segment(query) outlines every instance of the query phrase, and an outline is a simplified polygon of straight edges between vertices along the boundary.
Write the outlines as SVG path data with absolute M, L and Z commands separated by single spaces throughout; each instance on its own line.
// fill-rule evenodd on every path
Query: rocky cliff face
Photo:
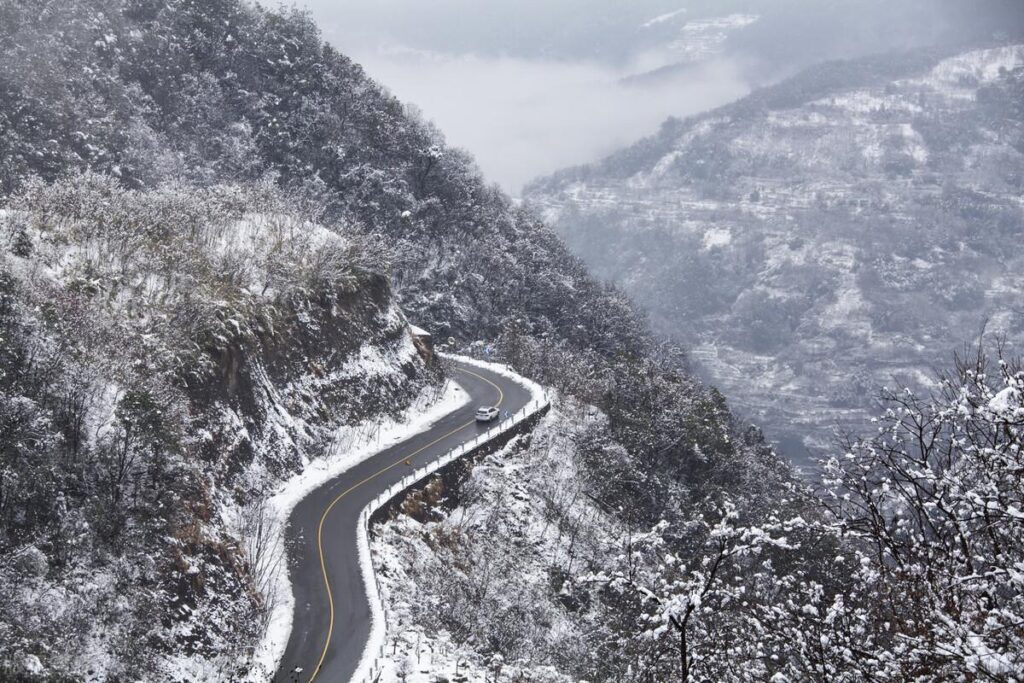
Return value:
M 647 309 L 657 329 L 685 340 L 693 358 L 743 410 L 757 417 L 773 436 L 789 441 L 792 456 L 828 443 L 834 425 L 848 427 L 862 420 L 875 388 L 900 377 L 914 385 L 927 385 L 931 369 L 982 330 L 1020 340 L 1023 330 L 1024 189 L 1024 46 L 1009 45 L 959 52 L 923 52 L 824 65 L 694 120 L 668 121 L 656 135 L 593 166 L 569 170 L 533 184 L 526 194 L 598 274 L 617 281 Z

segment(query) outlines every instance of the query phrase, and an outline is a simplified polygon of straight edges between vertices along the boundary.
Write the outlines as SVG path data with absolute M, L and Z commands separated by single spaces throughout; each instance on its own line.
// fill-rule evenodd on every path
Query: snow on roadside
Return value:
M 284 529 L 292 510 L 309 493 L 346 470 L 387 448 L 427 428 L 440 419 L 469 403 L 469 395 L 455 382 L 449 380 L 440 399 L 435 401 L 432 392 L 426 391 L 406 410 L 401 420 L 390 420 L 379 425 L 379 429 L 369 430 L 363 425 L 340 428 L 335 434 L 328 456 L 310 463 L 304 471 L 286 480 L 269 500 L 269 507 L 280 529 Z M 264 672 L 274 672 L 283 654 L 291 632 L 294 607 L 294 599 L 286 562 L 280 562 L 273 581 L 277 598 L 265 637 L 255 650 L 253 666 L 248 680 L 254 681 L 263 680 Z M 346 443 L 349 448 L 334 448 L 334 444 Z
M 374 579 L 376 575 L 368 533 L 361 533 L 358 538 L 359 545 L 358 549 L 363 580 L 370 600 L 372 622 L 371 631 L 358 665 L 353 676 L 355 682 L 371 677 L 378 660 L 374 653 L 384 652 L 388 643 L 388 624 L 381 600 L 372 599 L 375 592 Z M 536 403 L 537 407 L 546 401 L 546 391 L 542 386 L 518 374 L 507 365 L 484 361 L 470 357 L 453 354 L 441 354 L 444 358 L 490 371 L 507 378 L 526 388 L 531 393 L 531 403 Z M 394 674 L 394 662 L 385 654 L 382 670 L 376 680 L 390 680 L 386 677 Z M 511 429 L 519 422 L 514 422 L 499 434 Z M 372 502 L 367 508 L 372 512 L 375 508 Z M 380 599 L 388 599 L 386 591 Z M 455 671 L 460 666 L 456 660 Z
M 526 388 L 531 393 L 533 401 L 542 401 L 546 395 L 546 390 L 541 385 L 518 374 L 508 365 L 480 360 L 472 357 L 455 354 L 442 354 L 444 358 L 485 369 L 510 379 Z
M 572 676 L 557 670 L 552 651 L 574 652 L 581 644 L 580 631 L 593 627 L 594 615 L 564 611 L 550 595 L 553 574 L 572 575 L 571 566 L 593 566 L 601 557 L 612 557 L 621 552 L 622 528 L 581 492 L 582 481 L 574 445 L 577 434 L 606 419 L 600 412 L 569 399 L 556 401 L 528 439 L 517 437 L 499 451 L 483 458 L 460 488 L 461 501 L 438 520 L 422 522 L 404 514 L 376 527 L 372 551 L 388 610 L 389 626 L 384 665 L 378 683 L 429 683 L 443 679 L 480 683 L 528 680 L 546 683 L 568 683 Z M 528 657 L 511 654 L 508 661 L 488 651 L 486 627 L 474 631 L 471 640 L 461 639 L 446 631 L 441 611 L 461 609 L 452 599 L 462 593 L 453 586 L 466 586 L 483 577 L 481 567 L 493 583 L 488 589 L 489 605 L 476 605 L 477 616 L 465 615 L 463 626 L 473 629 L 484 623 L 497 624 L 501 610 L 528 609 L 536 630 L 521 634 Z M 586 520 L 587 530 L 574 545 L 564 541 L 570 526 Z M 535 646 L 543 639 L 547 647 Z

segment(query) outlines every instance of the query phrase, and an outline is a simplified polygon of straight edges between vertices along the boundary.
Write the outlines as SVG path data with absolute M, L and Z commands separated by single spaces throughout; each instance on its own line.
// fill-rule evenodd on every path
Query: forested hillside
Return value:
M 821 65 L 733 104 L 692 119 L 667 121 L 657 134 L 594 165 L 566 171 L 535 183 L 526 194 L 597 274 L 617 282 L 649 312 L 655 329 L 680 339 L 716 384 L 774 437 L 789 441 L 791 454 L 800 459 L 808 446 L 819 455 L 830 445 L 834 426 L 855 430 L 867 417 L 877 388 L 894 381 L 934 389 L 931 370 L 984 328 L 1013 342 L 1024 336 L 1022 256 L 1024 249 L 1024 45 L 938 48 Z
M 406 309 L 443 338 L 454 332 L 461 342 L 498 330 L 510 310 L 528 314 L 539 332 L 549 331 L 583 345 L 615 334 L 610 325 L 635 328 L 629 308 L 601 290 L 548 230 L 483 182 L 466 153 L 446 147 L 438 130 L 408 114 L 402 104 L 366 78 L 360 67 L 321 42 L 317 29 L 305 15 L 251 10 L 236 0 L 163 2 L 99 0 L 28 3 L 5 0 L 0 21 L 3 41 L 0 186 L 9 194 L 33 173 L 50 182 L 77 168 L 110 174 L 128 188 L 151 187 L 172 179 L 201 185 L 216 181 L 251 182 L 270 177 L 300 200 L 305 199 L 332 223 L 388 239 L 396 284 Z
M 995 348 L 989 357 L 975 349 L 935 378 L 942 388 L 930 397 L 903 390 L 887 392 L 877 420 L 829 458 L 817 497 L 770 474 L 774 454 L 749 455 L 750 445 L 720 426 L 721 407 L 711 403 L 687 411 L 694 452 L 687 458 L 648 461 L 638 469 L 610 434 L 621 417 L 561 397 L 533 434 L 486 458 L 454 491 L 450 480 L 436 479 L 406 500 L 401 514 L 384 526 L 374 545 L 392 616 L 390 681 L 426 671 L 458 680 L 606 681 L 649 683 L 656 681 L 1017 681 L 1024 670 L 1024 584 L 1019 568 L 1024 559 L 1021 472 L 1024 457 L 1024 368 Z M 653 522 L 646 501 L 633 493 L 637 472 L 662 471 L 664 506 Z M 623 401 L 638 398 L 626 385 Z
M 315 26 L 301 13 L 267 11 L 236 2 L 104 0 L 4 1 L 0 2 L 0 185 L 3 189 L 4 354 L 2 572 L 0 660 L 30 680 L 52 677 L 172 679 L 176 676 L 242 677 L 266 607 L 249 537 L 263 490 L 322 453 L 333 429 L 401 410 L 436 381 L 405 335 L 403 313 L 458 346 L 489 339 L 523 370 L 611 411 L 604 444 L 621 452 L 613 466 L 594 450 L 593 476 L 605 478 L 609 496 L 630 501 L 638 522 L 684 511 L 703 496 L 698 480 L 722 474 L 715 492 L 739 485 L 733 471 L 749 456 L 765 487 L 788 477 L 754 431 L 735 427 L 720 396 L 686 376 L 674 354 L 654 348 L 641 317 L 620 293 L 593 280 L 548 229 L 482 180 L 466 154 L 446 147 L 439 133 L 366 78 L 359 67 L 321 42 Z
M 812 498 L 751 425 L 735 420 L 721 394 L 688 375 L 678 351 L 656 343 L 626 297 L 592 278 L 549 229 L 481 179 L 470 160 L 329 46 L 302 13 L 263 10 L 234 0 L 0 0 L 0 355 L 0 665 L 12 680 L 240 680 L 267 675 L 250 667 L 272 594 L 266 588 L 268 532 L 260 501 L 283 479 L 311 464 L 344 432 L 429 403 L 444 370 L 425 362 L 407 331 L 407 317 L 463 350 L 484 345 L 559 396 L 534 438 L 521 438 L 447 491 L 431 489 L 378 532 L 379 568 L 412 629 L 454 647 L 493 680 L 889 680 L 1005 679 L 1022 669 L 1021 539 L 1022 371 L 1012 358 L 962 363 L 931 400 L 894 393 L 879 435 L 850 445 L 831 465 L 825 497 Z
M 418 354 L 382 269 L 381 255 L 357 237 L 341 235 L 292 215 L 274 187 L 214 186 L 202 189 L 173 185 L 150 191 L 126 190 L 112 177 L 87 173 L 49 185 L 33 179 L 0 215 L 0 330 L 0 606 L 0 659 L 6 676 L 16 671 L 44 680 L 233 677 L 244 670 L 251 646 L 259 638 L 274 596 L 265 593 L 269 563 L 278 561 L 265 539 L 264 493 L 326 451 L 342 427 L 399 413 L 421 394 L 431 395 L 440 378 Z

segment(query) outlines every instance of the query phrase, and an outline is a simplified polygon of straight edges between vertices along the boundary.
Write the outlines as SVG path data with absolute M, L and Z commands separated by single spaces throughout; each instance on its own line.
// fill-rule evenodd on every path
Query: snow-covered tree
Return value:
M 871 621 L 890 635 L 877 657 L 894 680 L 930 676 L 935 680 L 1009 680 L 1024 673 L 1024 414 L 1024 372 L 1019 361 L 1005 358 L 1000 348 L 994 362 L 981 349 L 957 358 L 954 370 L 942 377 L 939 393 L 923 399 L 907 391 L 885 393 L 886 412 L 879 418 L 877 435 L 851 442 L 846 453 L 827 462 L 825 503 L 836 517 L 841 533 L 861 551 L 863 560 L 853 578 L 862 585 Z

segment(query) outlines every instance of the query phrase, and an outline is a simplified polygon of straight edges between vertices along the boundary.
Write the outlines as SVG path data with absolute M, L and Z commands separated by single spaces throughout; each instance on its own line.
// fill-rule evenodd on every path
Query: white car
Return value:
M 497 408 L 492 406 L 487 406 L 483 407 L 479 407 L 476 412 L 475 416 L 476 422 L 490 422 L 498 418 L 499 412 Z

